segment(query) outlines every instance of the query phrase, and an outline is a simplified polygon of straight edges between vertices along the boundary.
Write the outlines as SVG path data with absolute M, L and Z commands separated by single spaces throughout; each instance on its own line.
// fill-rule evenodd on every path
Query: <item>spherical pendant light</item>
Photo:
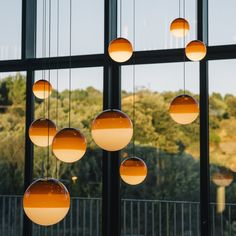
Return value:
M 180 95 L 174 98 L 171 103 L 169 108 L 169 112 L 172 119 L 176 122 L 180 124 L 189 124 L 193 122 L 198 117 L 199 111 L 199 106 L 197 101 L 192 97 L 188 95 L 184 94 L 182 95 Z
M 189 31 L 190 27 L 188 21 L 183 18 L 178 18 L 174 20 L 173 20 L 170 26 L 170 32 L 174 35 L 172 36 L 178 37 L 182 37 L 186 36 Z
M 40 99 L 45 99 L 49 97 L 52 92 L 52 86 L 49 81 L 43 80 L 39 80 L 35 82 L 33 86 L 33 92 L 35 96 L 36 97 Z
M 231 184 L 233 180 L 233 176 L 230 172 L 225 170 L 226 171 L 222 171 L 213 173 L 212 178 L 213 183 L 216 185 L 217 185 L 217 192 L 216 197 L 217 205 L 216 209 L 217 213 L 221 213 L 224 212 L 225 208 L 225 187 L 227 187 Z
M 230 185 L 232 183 L 233 179 L 233 175 L 228 171 L 220 171 L 222 172 L 217 172 L 213 173 L 213 174 L 211 178 L 214 184 L 221 187 L 226 187 Z
M 123 161 L 120 166 L 120 175 L 123 181 L 128 184 L 131 185 L 137 185 L 143 182 L 145 179 L 147 175 L 147 167 L 145 163 L 142 159 L 135 157 L 131 157 L 133 158 L 129 158 Z
M 25 213 L 31 221 L 35 223 L 40 225 L 47 226 L 55 224 L 62 220 L 67 214 L 69 210 L 70 206 L 70 196 L 68 191 L 62 183 L 55 179 L 38 179 L 29 186 L 24 195 L 23 200 L 23 206 Z
M 56 126 L 51 120 L 47 119 L 37 119 L 39 120 L 35 120 L 31 125 L 29 129 L 29 136 L 32 142 L 36 145 L 42 147 L 46 147 L 52 144 L 53 137 L 55 136 L 56 132 Z
M 92 123 L 92 135 L 93 139 L 98 146 L 105 150 L 110 151 L 117 151 L 122 149 L 129 144 L 133 134 L 133 126 L 131 121 L 129 117 L 124 113 L 119 110 L 106 110 L 101 113 L 96 117 Z
M 133 53 L 133 51 L 132 44 L 127 39 L 123 38 L 117 38 L 110 42 L 108 49 L 109 55 L 115 62 L 119 62 L 120 63 L 128 61 L 131 57 Z
M 52 143 L 52 150 L 55 156 L 60 160 L 64 162 L 71 163 L 80 160 L 84 155 L 86 151 L 86 146 L 87 146 L 85 137 L 83 135 L 79 130 L 72 128 L 65 128 L 58 132 L 55 136 Z
M 195 41 L 192 41 L 187 45 L 185 49 L 185 53 L 188 59 L 192 61 L 199 61 L 203 59 L 206 55 L 207 51 L 207 49 L 204 43 L 198 40 L 193 40 Z

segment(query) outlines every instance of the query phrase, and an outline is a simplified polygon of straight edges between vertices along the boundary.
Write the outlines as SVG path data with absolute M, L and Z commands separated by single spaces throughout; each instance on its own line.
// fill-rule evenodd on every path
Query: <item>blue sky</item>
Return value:
M 149 50 L 154 49 L 182 47 L 183 41 L 172 37 L 169 32 L 169 25 L 172 20 L 179 16 L 178 7 L 178 0 L 136 0 L 135 27 L 134 32 L 133 16 L 134 8 L 133 1 L 129 0 L 122 0 L 122 32 L 117 34 L 129 39 L 134 44 L 134 33 L 135 33 L 135 44 L 134 46 L 136 50 Z M 72 25 L 72 54 L 80 54 L 103 53 L 103 0 L 73 0 Z M 0 29 L 1 33 L 0 42 L 0 59 L 20 58 L 21 22 L 21 0 L 1 0 L 0 17 Z M 148 65 L 144 65 L 136 66 L 136 86 L 139 88 L 144 87 L 149 88 L 155 91 L 172 90 L 177 90 L 182 88 L 183 80 L 183 63 L 170 63 L 172 64 Z M 227 3 L 221 0 L 209 0 L 209 45 L 229 44 L 236 43 L 235 16 L 236 0 L 227 0 Z M 215 91 L 224 93 L 232 93 L 236 94 L 236 87 L 232 86 L 236 77 L 236 60 L 224 61 L 210 62 L 210 92 Z M 73 69 L 73 88 L 84 88 L 88 86 L 93 86 L 102 90 L 102 68 L 85 69 Z M 64 0 L 60 0 L 60 6 L 59 55 L 69 55 L 69 1 Z M 186 64 L 186 88 L 195 93 L 199 92 L 198 69 L 198 63 L 192 62 Z M 195 0 L 188 0 L 186 3 L 186 16 L 191 26 L 190 34 L 186 37 L 186 42 L 196 38 L 196 4 Z M 52 0 L 51 45 L 51 55 L 55 57 L 57 50 L 57 4 L 58 0 Z M 42 57 L 42 12 L 43 0 L 38 0 L 37 56 Z M 124 90 L 132 91 L 132 74 L 133 68 L 131 66 L 122 68 L 122 86 Z M 67 88 L 68 74 L 68 70 L 61 70 L 59 80 L 60 90 Z M 56 82 L 55 71 L 51 73 L 52 83 Z M 36 79 L 41 79 L 41 72 L 36 72 Z M 47 16 L 47 41 L 48 43 L 48 24 L 49 19 Z M 49 47 L 47 43 L 46 48 L 47 56 Z M 180 15 L 183 16 L 182 10 Z M 0 78 L 4 77 L 3 73 Z

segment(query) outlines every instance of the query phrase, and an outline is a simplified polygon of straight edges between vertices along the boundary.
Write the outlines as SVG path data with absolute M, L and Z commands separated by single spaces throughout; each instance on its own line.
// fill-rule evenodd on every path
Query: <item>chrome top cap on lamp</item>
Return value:
M 49 81 L 45 80 L 39 80 L 35 82 L 33 86 L 33 92 L 35 96 L 36 97 L 40 99 L 45 99 L 49 97 L 51 95 L 52 91 L 52 86 Z
M 64 162 L 71 163 L 80 160 L 84 155 L 86 151 L 86 146 L 87 146 L 85 137 L 83 135 L 80 131 L 73 128 L 65 128 L 58 132 L 55 136 L 52 143 L 52 150 L 55 156 L 60 160 Z
M 70 196 L 68 191 L 64 185 L 60 181 L 53 179 L 38 179 L 32 183 L 24 193 L 23 202 L 23 207 L 26 214 L 30 220 L 37 224 L 47 226 L 55 224 L 62 220 L 68 212 L 70 207 Z
M 133 127 L 132 123 L 130 119 L 126 114 L 119 110 L 106 110 L 101 113 L 96 117 L 92 123 L 92 137 L 96 144 L 103 149 L 109 151 L 117 151 L 122 149 L 129 144 L 130 140 L 132 139 L 133 131 Z
M 193 122 L 198 117 L 199 111 L 199 106 L 197 101 L 192 97 L 188 95 L 184 94 L 182 95 L 180 95 L 174 98 L 171 103 L 169 109 L 169 113 L 172 119 L 176 122 L 180 124 L 189 124 Z
M 109 56 L 116 62 L 118 62 L 120 63 L 128 61 L 131 57 L 133 53 L 133 51 L 132 44 L 127 39 L 123 38 L 117 38 L 110 42 L 108 49 Z
M 142 159 L 135 157 L 131 157 L 133 158 L 128 158 L 121 163 L 120 168 L 120 175 L 123 181 L 128 184 L 131 185 L 137 185 L 143 182 L 145 179 L 147 175 L 147 167 L 145 163 Z
M 185 53 L 188 59 L 192 61 L 199 61 L 203 59 L 206 55 L 207 51 L 207 49 L 204 43 L 198 40 L 193 40 L 195 41 L 192 41 L 187 45 L 185 49 Z
M 226 187 L 230 185 L 232 183 L 233 179 L 233 175 L 228 171 L 220 171 L 222 172 L 217 172 L 213 173 L 213 174 L 211 178 L 214 184 L 221 187 Z
M 55 136 L 56 132 L 56 126 L 51 120 L 47 119 L 37 119 L 39 120 L 35 120 L 31 125 L 29 129 L 29 136 L 32 142 L 36 145 L 42 147 L 46 147 L 52 144 L 53 137 Z
M 182 37 L 186 36 L 189 31 L 190 27 L 188 21 L 183 18 L 178 18 L 174 20 L 173 20 L 170 26 L 170 32 L 176 37 Z

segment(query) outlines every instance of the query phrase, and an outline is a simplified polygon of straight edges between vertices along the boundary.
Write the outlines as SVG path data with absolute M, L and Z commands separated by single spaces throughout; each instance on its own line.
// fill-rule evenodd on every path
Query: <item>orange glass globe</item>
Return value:
M 230 172 L 226 171 L 221 171 L 223 172 L 217 172 L 213 173 L 212 177 L 211 178 L 214 184 L 220 187 L 225 187 L 229 186 L 232 182 L 233 180 L 233 176 Z
M 56 128 L 56 126 L 51 120 L 47 119 L 37 119 L 39 120 L 35 120 L 31 125 L 29 129 L 29 136 L 32 142 L 36 145 L 40 147 L 46 147 L 52 144 L 52 141 L 57 131 Z
M 73 128 L 65 128 L 58 132 L 55 136 L 52 143 L 52 150 L 54 154 L 57 158 L 63 162 L 70 163 L 76 162 L 77 161 L 81 159 L 84 155 L 85 154 L 87 145 L 86 140 L 82 133 L 78 130 Z
M 33 86 L 33 90 L 34 96 L 40 99 L 45 99 L 49 97 L 51 95 L 52 91 L 52 86 L 49 81 L 43 80 L 39 80 L 35 82 Z
M 113 109 L 115 110 L 106 110 L 101 113 L 96 117 L 92 123 L 91 131 L 92 133 L 92 137 L 96 144 L 103 149 L 109 151 L 117 151 L 122 149 L 129 144 L 130 140 L 132 139 L 133 131 L 133 127 L 132 123 L 130 119 L 126 114 L 119 110 Z
M 172 36 L 178 37 L 182 37 L 186 36 L 190 29 L 190 28 L 189 24 L 187 20 L 183 18 L 175 18 L 177 19 L 173 20 L 170 26 L 170 32 L 174 35 Z
M 143 182 L 145 179 L 147 175 L 147 167 L 145 163 L 142 159 L 135 157 L 131 157 L 133 158 L 129 158 L 123 161 L 120 166 L 120 175 L 122 180 L 126 183 L 130 185 L 137 185 Z
M 40 225 L 47 226 L 55 224 L 62 220 L 67 214 L 69 210 L 70 206 L 70 196 L 68 191 L 62 183 L 55 179 L 38 179 L 31 184 L 25 192 L 23 198 L 23 205 L 24 211 L 28 218 L 35 223 Z
M 132 45 L 129 40 L 128 40 L 124 38 L 117 38 L 110 42 L 108 49 L 109 57 L 110 55 L 111 59 L 115 61 L 120 63 L 128 61 L 131 57 L 133 53 L 133 50 Z
M 199 114 L 199 106 L 197 101 L 192 97 L 188 95 L 184 94 L 178 96 L 173 99 L 169 107 L 169 113 L 171 117 L 176 123 L 185 125 L 188 124 L 189 124 L 196 120 Z
M 199 61 L 203 59 L 206 55 L 207 51 L 207 49 L 205 45 L 202 41 L 196 40 L 189 42 L 185 49 L 185 53 L 188 59 L 192 61 Z

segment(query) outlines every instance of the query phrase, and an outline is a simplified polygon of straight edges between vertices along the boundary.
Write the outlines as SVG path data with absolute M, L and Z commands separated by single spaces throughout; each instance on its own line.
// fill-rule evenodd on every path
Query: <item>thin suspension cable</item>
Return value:
M 122 0 L 120 0 L 120 37 L 122 37 Z
M 186 68 L 185 61 L 186 60 L 185 57 L 186 59 L 185 52 L 185 45 L 186 47 L 185 42 L 186 44 L 185 40 L 185 36 L 186 38 L 185 33 L 185 24 L 184 26 L 184 30 L 183 45 L 183 50 L 184 48 L 183 53 L 183 83 L 184 95 L 186 92 L 186 70 L 185 66 Z M 183 17 L 185 20 L 185 0 L 183 0 Z
M 136 93 L 135 88 L 135 75 L 136 77 L 135 70 L 135 64 L 133 64 L 133 157 L 135 157 L 135 128 L 136 130 L 135 123 L 135 91 Z M 136 19 L 135 14 L 136 8 L 135 1 L 137 0 L 133 0 L 133 33 L 134 31 L 133 36 L 133 47 L 135 51 L 135 35 L 136 29 L 135 31 L 136 23 Z
M 57 88 L 57 94 L 56 111 L 56 125 L 59 131 L 59 68 L 58 70 L 59 66 L 59 59 L 57 62 L 57 83 L 56 81 L 57 85 L 56 84 Z M 60 4 L 60 0 L 57 0 L 57 57 L 59 57 L 59 22 L 60 24 L 59 20 L 60 20 L 59 14 Z M 55 171 L 56 177 L 58 180 L 58 163 L 57 158 L 55 158 L 56 164 L 56 169 Z
M 179 19 L 181 16 L 181 0 L 179 0 Z
M 70 58 L 70 62 L 69 77 L 69 129 L 71 126 L 71 62 L 72 46 L 72 0 L 70 0 L 70 41 L 69 46 Z
M 47 179 L 49 176 L 49 172 L 48 174 L 50 165 L 49 163 L 50 149 L 49 141 L 50 130 L 49 122 L 50 120 L 50 95 L 48 98 L 48 145 L 47 162 Z M 49 32 L 49 59 L 51 55 L 51 0 L 49 0 L 49 30 L 48 28 Z M 51 72 L 49 69 L 48 73 L 49 73 L 48 77 L 49 83 L 50 85 L 51 76 Z M 49 93 L 49 88 L 48 91 Z
M 59 107 L 59 79 L 59 58 L 57 61 L 57 74 L 56 85 L 57 93 L 56 110 L 56 124 L 58 128 L 59 125 L 59 113 L 58 109 Z M 59 10 L 60 4 L 59 6 L 60 0 L 57 0 L 57 59 L 59 56 Z

